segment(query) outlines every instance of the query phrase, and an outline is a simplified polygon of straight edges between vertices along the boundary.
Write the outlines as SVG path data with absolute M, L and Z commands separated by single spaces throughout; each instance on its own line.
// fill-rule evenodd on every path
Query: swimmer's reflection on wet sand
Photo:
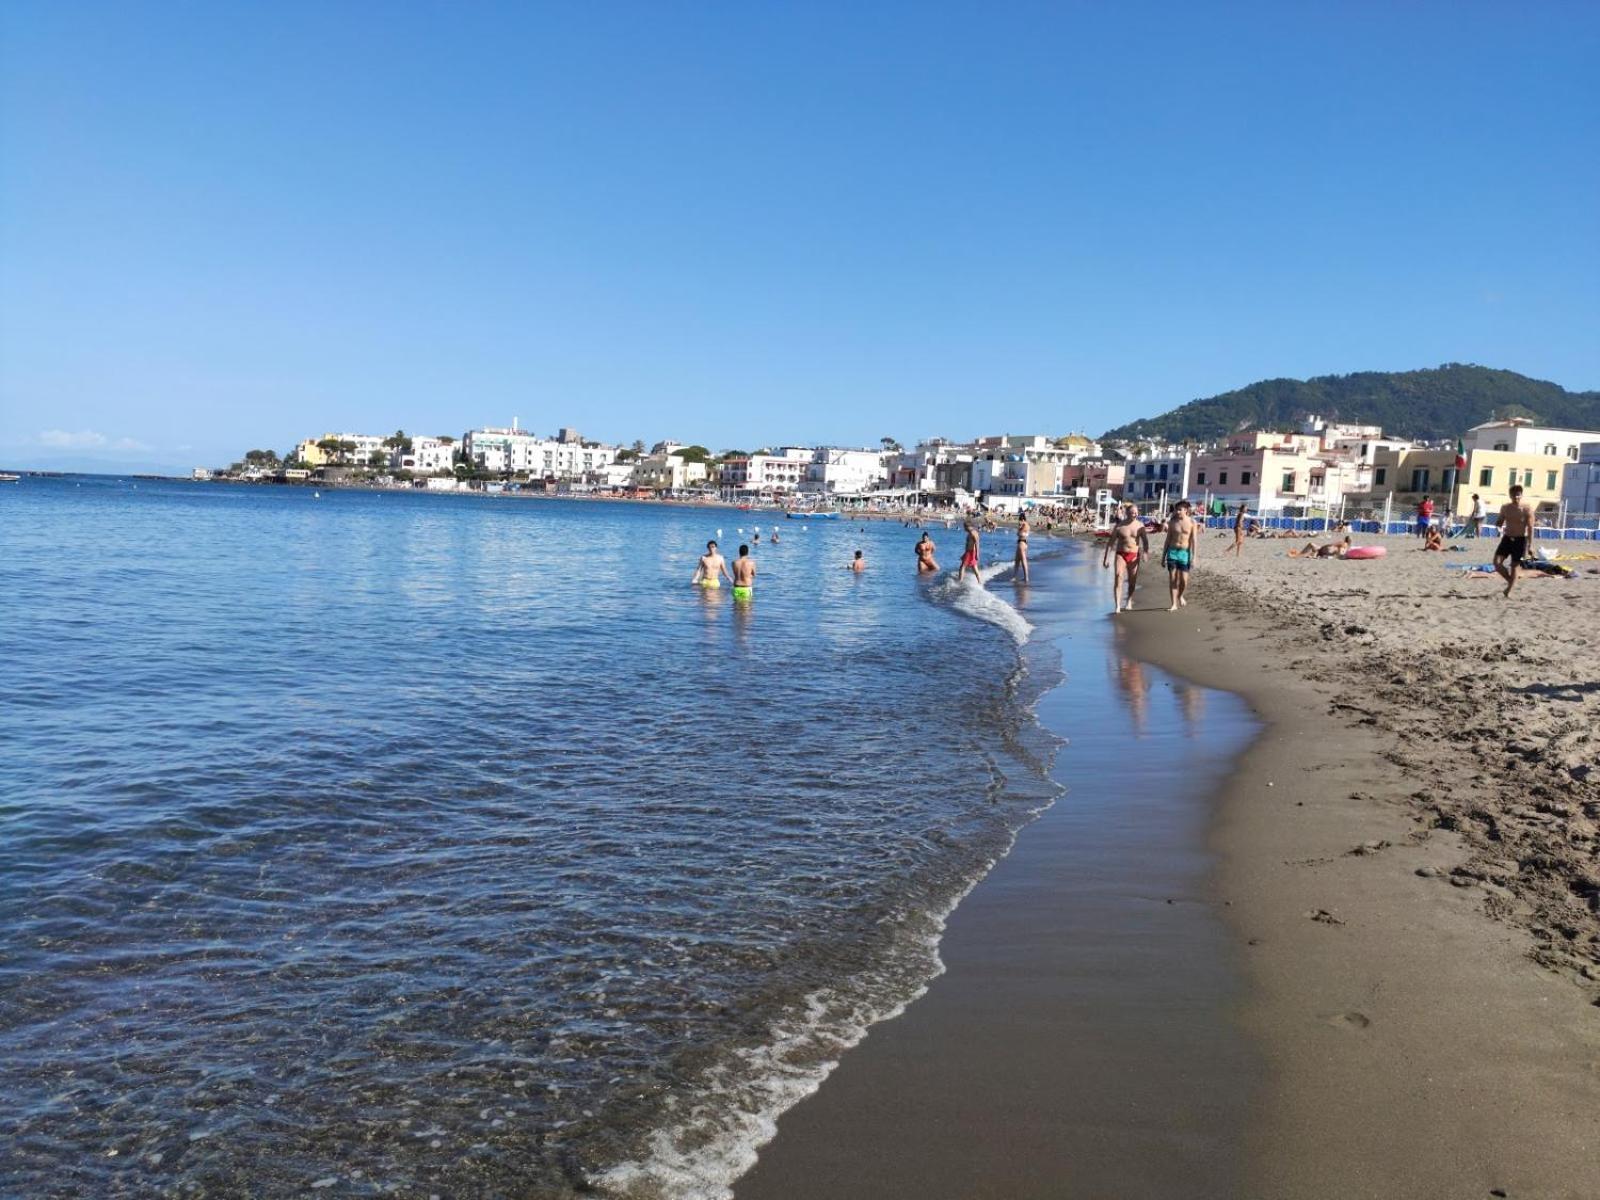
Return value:
M 1148 684 L 1143 665 L 1139 660 L 1115 650 L 1111 656 L 1113 681 L 1126 700 L 1136 735 L 1142 736 L 1145 730 L 1148 711 Z

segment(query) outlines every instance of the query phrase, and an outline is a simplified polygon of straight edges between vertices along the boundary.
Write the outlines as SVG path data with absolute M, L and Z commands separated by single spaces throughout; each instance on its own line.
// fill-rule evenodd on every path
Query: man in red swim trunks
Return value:
M 1134 505 L 1128 504 L 1120 508 L 1103 556 L 1103 567 L 1111 567 L 1115 554 L 1115 570 L 1113 576 L 1113 615 L 1131 609 L 1140 564 L 1149 551 L 1149 543 L 1143 521 Z M 1122 595 L 1122 585 L 1126 578 L 1126 599 Z
M 965 546 L 958 571 L 957 582 L 962 582 L 966 571 L 970 568 L 975 580 L 981 584 L 978 568 L 979 542 L 979 535 L 971 520 L 963 522 L 966 536 Z

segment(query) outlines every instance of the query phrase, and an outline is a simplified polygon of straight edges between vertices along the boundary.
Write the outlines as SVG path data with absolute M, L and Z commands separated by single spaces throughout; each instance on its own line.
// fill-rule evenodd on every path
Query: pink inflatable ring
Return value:
M 1344 552 L 1343 557 L 1347 559 L 1374 559 L 1384 557 L 1388 551 L 1382 546 L 1353 546 Z

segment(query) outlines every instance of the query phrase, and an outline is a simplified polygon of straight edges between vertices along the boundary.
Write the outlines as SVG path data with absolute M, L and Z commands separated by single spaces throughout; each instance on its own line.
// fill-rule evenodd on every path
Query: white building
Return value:
M 483 471 L 504 472 L 546 479 L 580 479 L 589 477 L 616 460 L 617 447 L 556 438 L 543 438 L 518 428 L 515 424 L 509 428 L 488 427 L 469 431 L 463 437 L 462 447 L 465 458 Z
M 1567 465 L 1564 469 L 1561 498 L 1567 513 L 1582 515 L 1600 514 L 1600 439 L 1583 443 L 1580 447 L 1578 461 Z
M 1507 420 L 1486 422 L 1469 430 L 1463 438 L 1464 448 L 1469 457 L 1474 450 L 1507 452 L 1556 458 L 1571 462 L 1579 462 L 1583 444 L 1600 441 L 1600 432 L 1537 427 L 1525 419 L 1516 418 Z
M 724 459 L 721 464 L 718 481 L 721 487 L 737 492 L 762 493 L 785 493 L 799 491 L 815 452 L 809 447 L 782 447 L 775 453 L 761 453 Z
M 1058 446 L 1042 435 L 1004 435 L 977 439 L 972 466 L 971 485 L 974 492 L 999 496 L 1047 496 L 1061 494 L 1063 466 L 1082 457 L 1080 450 Z
M 622 489 L 633 485 L 634 477 L 635 459 L 623 462 L 612 462 L 600 468 L 596 473 L 595 481 L 599 486 L 610 489 Z
M 884 487 L 887 481 L 886 459 L 894 456 L 883 451 L 828 448 L 824 447 L 814 451 L 799 487 L 803 492 L 832 495 L 857 495 Z
M 1195 453 L 1192 449 L 1164 447 L 1148 450 L 1126 461 L 1121 493 L 1123 499 L 1138 501 L 1175 501 L 1189 498 L 1188 480 Z
M 632 482 L 634 486 L 653 490 L 678 491 L 706 481 L 708 474 L 706 463 L 698 461 L 686 461 L 678 454 L 653 454 L 634 461 L 632 473 Z
M 451 471 L 454 464 L 455 443 L 453 439 L 443 439 L 435 437 L 411 437 L 411 451 L 396 448 L 390 452 L 390 465 L 392 469 L 410 471 L 417 474 L 431 474 Z

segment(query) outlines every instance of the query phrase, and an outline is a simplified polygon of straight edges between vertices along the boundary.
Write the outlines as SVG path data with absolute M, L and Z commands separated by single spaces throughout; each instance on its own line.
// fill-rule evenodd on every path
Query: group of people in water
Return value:
M 1150 552 L 1149 530 L 1134 504 L 1119 505 L 1107 543 L 1102 566 L 1113 568 L 1113 614 L 1131 610 L 1141 564 Z M 1190 573 L 1194 565 L 1200 526 L 1188 501 L 1177 502 L 1164 526 L 1163 567 L 1168 571 L 1170 612 L 1186 606 Z M 731 568 L 721 554 L 716 541 L 712 539 L 698 562 L 690 582 L 705 589 L 720 589 L 725 578 L 732 586 L 735 599 L 752 599 L 757 567 L 748 544 L 741 544 Z M 964 543 L 955 579 L 958 584 L 970 573 L 980 585 L 980 526 L 971 518 L 963 521 Z M 1032 530 L 1028 514 L 1019 515 L 1013 559 L 1013 582 L 1030 583 L 1029 543 Z M 917 574 L 939 573 L 935 543 L 925 530 L 913 546 Z M 846 569 L 858 573 L 868 569 L 863 551 L 858 549 Z

